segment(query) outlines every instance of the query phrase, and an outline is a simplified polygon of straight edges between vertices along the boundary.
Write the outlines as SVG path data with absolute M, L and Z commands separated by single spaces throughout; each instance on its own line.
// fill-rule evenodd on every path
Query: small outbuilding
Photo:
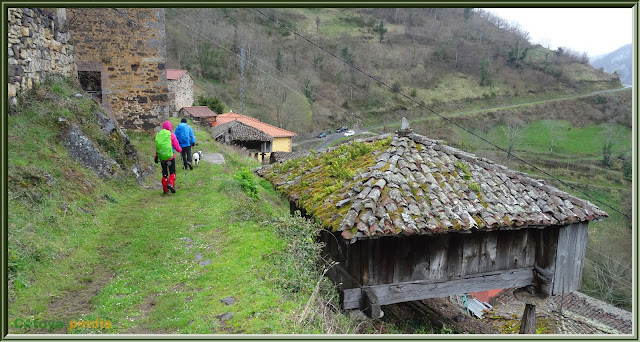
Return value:
M 296 134 L 287 130 L 265 123 L 255 118 L 232 112 L 228 112 L 217 116 L 213 126 L 212 134 L 216 140 L 220 140 L 223 133 L 229 136 L 222 141 L 232 144 L 245 147 L 250 150 L 250 153 L 260 161 L 264 163 L 270 160 L 272 152 L 292 152 L 292 139 Z M 254 139 L 261 137 L 262 144 L 258 145 Z M 233 143 L 234 140 L 242 143 Z M 250 131 L 247 127 L 254 128 Z M 248 143 L 253 147 L 247 147 Z M 220 126 L 224 126 L 221 130 Z M 242 123 L 242 125 L 237 124 Z
M 234 120 L 211 128 L 211 134 L 214 140 L 229 145 L 233 145 L 244 148 L 251 157 L 257 158 L 260 154 L 272 152 L 272 145 L 273 137 L 254 127 L 247 125 L 240 121 Z
M 206 106 L 191 106 L 187 107 L 182 107 L 179 112 L 179 116 L 184 117 L 188 117 L 192 119 L 196 123 L 205 127 L 209 127 L 216 122 L 217 114 L 210 109 Z
M 607 214 L 591 203 L 549 186 L 545 182 L 414 133 L 408 127 L 391 135 L 385 135 L 341 145 L 322 152 L 262 167 L 257 172 L 275 185 L 277 190 L 289 198 L 292 212 L 299 209 L 302 214 L 317 219 L 326 228 L 319 238 L 325 243 L 324 257 L 338 263 L 326 273 L 340 288 L 342 309 L 360 309 L 373 317 L 381 317 L 381 305 L 494 289 L 533 286 L 544 295 L 567 293 L 580 289 L 589 221 L 604 218 Z

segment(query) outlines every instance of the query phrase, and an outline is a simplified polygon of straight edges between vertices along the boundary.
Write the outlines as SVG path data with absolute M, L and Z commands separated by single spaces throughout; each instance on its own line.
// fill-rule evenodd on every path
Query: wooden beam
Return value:
M 450 295 L 502 288 L 515 287 L 521 287 L 533 284 L 533 267 L 525 268 L 497 271 L 457 278 L 448 280 L 426 281 L 419 281 L 377 285 L 365 286 L 361 289 L 369 289 L 377 296 L 379 305 L 388 305 L 403 302 L 433 298 L 445 297 Z M 343 309 L 354 309 L 359 308 L 361 295 L 362 296 L 360 287 L 353 289 L 345 289 L 343 295 Z

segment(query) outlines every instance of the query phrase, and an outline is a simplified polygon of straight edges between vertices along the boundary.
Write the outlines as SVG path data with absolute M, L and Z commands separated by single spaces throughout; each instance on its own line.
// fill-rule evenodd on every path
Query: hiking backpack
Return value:
M 173 150 L 171 140 L 171 131 L 166 129 L 162 129 L 161 131 L 157 133 L 155 140 L 158 158 L 161 160 L 169 160 L 173 155 Z

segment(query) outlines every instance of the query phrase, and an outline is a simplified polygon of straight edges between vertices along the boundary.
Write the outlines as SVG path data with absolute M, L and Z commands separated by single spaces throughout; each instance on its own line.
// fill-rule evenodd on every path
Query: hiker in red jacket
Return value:
M 174 150 L 178 152 L 182 152 L 182 148 L 181 148 L 177 138 L 172 131 L 172 126 L 170 121 L 164 121 L 162 125 L 162 130 L 156 134 L 155 140 L 156 144 L 156 154 L 154 160 L 156 164 L 160 161 L 162 169 L 162 179 L 163 193 L 167 194 L 169 189 L 173 193 L 175 193 L 175 185 L 176 173 Z

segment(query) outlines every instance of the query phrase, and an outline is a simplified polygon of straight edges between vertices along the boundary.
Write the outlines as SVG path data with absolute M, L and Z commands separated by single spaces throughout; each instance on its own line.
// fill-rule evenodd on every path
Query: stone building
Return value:
M 185 70 L 167 69 L 167 78 L 168 84 L 170 113 L 174 116 L 184 107 L 189 107 L 193 105 L 193 78 L 189 72 Z
M 169 116 L 169 104 L 166 69 L 166 46 L 164 9 L 152 8 L 68 8 L 69 29 L 74 41 L 76 55 L 78 78 L 83 88 L 95 96 L 105 109 L 113 113 L 118 122 L 127 129 L 142 130 L 153 129 Z
M 8 8 L 8 104 L 17 105 L 17 95 L 52 77 L 70 77 L 76 75 L 74 47 L 69 42 L 68 22 L 65 9 L 17 8 Z

